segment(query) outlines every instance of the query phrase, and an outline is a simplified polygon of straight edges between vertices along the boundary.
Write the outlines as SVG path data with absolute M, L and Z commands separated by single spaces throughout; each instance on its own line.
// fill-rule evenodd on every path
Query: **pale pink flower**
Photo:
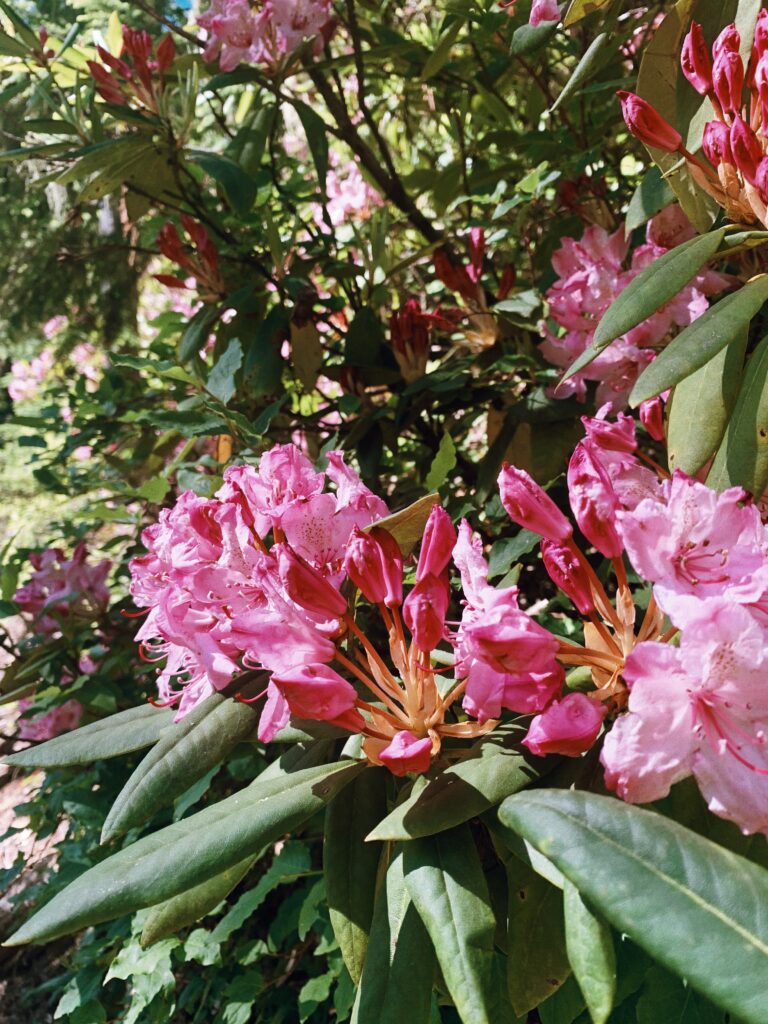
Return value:
M 559 21 L 560 17 L 559 5 L 556 0 L 533 0 L 529 20 L 529 25 L 536 26 L 543 22 L 550 21 Z
M 54 351 L 49 348 L 44 348 L 40 353 L 33 357 L 31 361 L 13 360 L 11 367 L 11 373 L 12 379 L 8 386 L 8 392 L 11 398 L 15 402 L 31 400 L 37 397 L 43 382 L 53 367 L 55 360 Z
M 552 703 L 539 715 L 534 718 L 522 743 L 535 755 L 559 754 L 574 757 L 590 749 L 599 735 L 607 710 L 604 706 L 582 693 L 573 692 Z
M 625 800 L 644 804 L 665 797 L 674 783 L 693 774 L 712 812 L 737 823 L 745 833 L 768 832 L 768 756 L 765 726 L 768 719 L 768 690 L 765 685 L 767 663 L 764 631 L 746 609 L 724 599 L 705 602 L 688 619 L 679 647 L 649 642 L 639 643 L 627 660 L 624 676 L 630 687 L 628 712 L 616 721 L 606 738 L 601 757 L 606 770 L 606 784 Z
M 75 728 L 79 725 L 84 709 L 82 704 L 73 698 L 46 712 L 28 717 L 20 718 L 18 724 L 18 737 L 22 740 L 36 742 L 43 742 Z M 29 708 L 33 702 L 27 698 L 23 698 L 18 703 L 19 710 L 23 712 Z
M 34 570 L 28 582 L 15 591 L 14 600 L 24 613 L 31 617 L 33 631 L 45 635 L 58 635 L 64 622 L 70 618 L 93 621 L 103 613 L 109 604 L 110 593 L 106 585 L 106 579 L 112 564 L 107 559 L 92 565 L 87 562 L 87 550 L 85 542 L 81 542 L 75 547 L 71 558 L 67 558 L 63 550 L 54 547 L 30 553 L 29 558 Z

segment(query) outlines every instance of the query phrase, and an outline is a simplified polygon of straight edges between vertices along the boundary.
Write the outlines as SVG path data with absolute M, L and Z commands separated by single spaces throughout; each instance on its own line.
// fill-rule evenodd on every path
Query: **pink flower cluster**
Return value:
M 584 617 L 585 647 L 561 646 L 560 663 L 591 666 L 595 689 L 586 694 L 574 693 L 551 705 L 530 727 L 527 743 L 534 752 L 574 753 L 590 745 L 581 742 L 591 703 L 615 720 L 606 735 L 601 756 L 607 785 L 628 801 L 649 802 L 665 796 L 674 782 L 693 774 L 713 813 L 737 822 L 745 832 L 768 831 L 768 691 L 764 685 L 768 622 L 768 534 L 755 504 L 738 488 L 719 493 L 677 471 L 670 479 L 643 465 L 638 454 L 633 420 L 621 414 L 616 422 L 584 418 L 588 436 L 576 447 L 568 469 L 570 504 L 581 533 L 594 548 L 613 563 L 617 584 L 616 603 L 610 601 L 566 526 L 549 510 L 549 499 L 529 480 L 513 472 L 501 494 L 513 519 L 545 536 L 541 551 L 546 569 Z M 640 628 L 635 630 L 636 609 L 623 561 L 626 555 L 639 578 L 654 585 Z
M 47 712 L 29 717 L 19 718 L 17 735 L 19 739 L 34 742 L 43 742 L 75 728 L 80 724 L 83 712 L 83 706 L 78 700 L 70 699 Z M 18 712 L 23 712 L 32 706 L 32 701 L 27 698 L 18 701 Z
M 100 616 L 108 606 L 110 594 L 105 582 L 112 563 L 106 559 L 92 565 L 87 562 L 87 548 L 85 542 L 79 542 L 69 560 L 62 549 L 52 548 L 30 553 L 29 559 L 35 571 L 27 583 L 17 589 L 13 599 L 23 613 L 31 616 L 34 632 L 48 636 L 59 635 L 64 620 L 75 619 L 92 621 Z
M 503 707 L 525 714 L 544 709 L 562 689 L 563 671 L 556 661 L 558 641 L 519 608 L 516 588 L 499 591 L 490 586 L 480 543 L 465 521 L 457 534 L 445 510 L 434 506 L 426 523 L 412 589 L 404 596 L 404 559 L 394 535 L 375 523 L 388 509 L 344 463 L 340 452 L 329 452 L 327 471 L 318 473 L 295 446 L 277 446 L 262 456 L 258 471 L 248 466 L 230 468 L 217 498 L 209 500 L 187 493 L 143 535 L 150 554 L 131 563 L 135 602 L 151 610 L 138 635 L 149 655 L 167 659 L 158 679 L 163 702 L 178 703 L 180 716 L 214 690 L 226 688 L 243 668 L 261 669 L 270 675 L 258 735 L 269 742 L 291 717 L 328 721 L 364 736 L 363 751 L 373 763 L 386 765 L 395 774 L 427 770 L 444 737 L 473 737 L 493 729 Z M 387 640 L 384 653 L 369 640 L 370 627 L 360 628 L 344 581 L 350 581 L 379 614 Z M 447 628 L 450 599 L 449 566 L 453 555 L 464 594 L 464 610 L 455 633 Z M 454 677 L 439 684 L 431 653 L 443 643 L 455 664 Z M 446 711 L 463 696 L 464 710 L 476 720 L 446 721 Z
M 369 218 L 372 214 L 375 208 L 382 205 L 381 196 L 364 178 L 357 164 L 353 160 L 345 164 L 333 153 L 326 181 L 326 191 L 327 197 L 326 208 L 331 224 L 336 227 L 349 223 L 358 223 Z M 316 204 L 314 208 L 314 219 L 319 226 L 325 225 L 325 215 L 322 207 Z
M 34 399 L 40 390 L 40 386 L 53 367 L 55 360 L 53 349 L 46 347 L 29 362 L 22 360 L 13 360 L 11 367 L 11 374 L 12 378 L 8 386 L 8 392 L 14 403 Z
M 693 230 L 679 207 L 673 205 L 648 224 L 646 243 L 634 250 L 628 268 L 626 262 L 629 246 L 622 228 L 611 234 L 599 226 L 588 227 L 580 240 L 566 238 L 551 260 L 559 278 L 547 293 L 551 318 L 560 330 L 545 329 L 545 340 L 540 347 L 542 354 L 554 366 L 566 369 L 590 346 L 596 326 L 612 302 L 641 271 L 671 248 L 693 236 Z M 585 398 L 588 380 L 597 382 L 597 404 L 610 403 L 615 411 L 624 408 L 628 394 L 640 373 L 669 338 L 674 328 L 687 326 L 708 309 L 708 297 L 723 290 L 729 283 L 725 276 L 705 270 L 659 311 L 612 344 L 583 370 L 558 386 L 556 396 L 564 398 L 575 394 L 581 401 Z
M 221 71 L 232 71 L 241 63 L 275 65 L 286 55 L 293 52 L 306 40 L 315 39 L 314 52 L 319 55 L 332 25 L 330 0 L 266 0 L 255 8 L 246 0 L 213 0 L 209 8 L 197 21 L 209 33 L 209 40 L 203 56 L 206 61 L 212 61 L 218 57 Z

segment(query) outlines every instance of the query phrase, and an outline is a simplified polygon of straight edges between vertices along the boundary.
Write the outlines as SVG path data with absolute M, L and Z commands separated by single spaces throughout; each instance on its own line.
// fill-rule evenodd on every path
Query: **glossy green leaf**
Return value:
M 768 337 L 765 337 L 751 355 L 738 397 L 724 437 L 707 478 L 707 484 L 720 492 L 731 486 L 742 486 L 759 499 L 768 487 Z
M 182 364 L 190 361 L 204 348 L 213 325 L 220 314 L 220 310 L 214 307 L 203 305 L 188 323 L 179 344 L 179 360 Z
M 577 888 L 566 880 L 563 887 L 566 948 L 568 959 L 590 1013 L 593 1024 L 606 1024 L 613 1008 L 616 991 L 616 958 L 611 929 L 603 919 L 593 913 L 583 900 Z
M 465 1024 L 496 1024 L 501 997 L 501 979 L 494 953 L 495 919 L 480 859 L 468 826 L 464 825 L 431 837 L 411 840 L 403 846 L 403 862 L 406 887 L 431 938 L 446 985 L 460 1017 Z
M 331 923 L 347 968 L 355 984 L 360 982 L 373 917 L 377 873 L 382 847 L 380 843 L 365 841 L 365 837 L 386 810 L 386 770 L 374 767 L 356 778 L 340 797 L 331 801 L 326 811 L 323 861 L 327 897 Z
M 438 73 L 450 59 L 452 48 L 463 26 L 463 21 L 457 19 L 443 32 L 424 64 L 419 81 L 424 82 Z
M 507 961 L 507 977 L 508 989 L 513 1008 L 522 1017 L 550 996 L 566 981 L 571 971 L 565 947 L 563 912 L 563 897 L 560 891 L 542 876 L 514 857 L 507 862 L 509 901 L 508 910 Z
M 447 430 L 441 439 L 439 446 L 424 482 L 426 489 L 430 491 L 436 490 L 447 482 L 449 473 L 454 469 L 457 459 L 455 442 Z
M 670 470 L 679 469 L 693 476 L 715 453 L 723 437 L 739 391 L 748 336 L 746 330 L 729 345 L 718 353 L 707 363 L 677 385 L 668 406 L 668 417 L 666 435 Z
M 351 1024 L 403 1024 L 405 1009 L 408 1024 L 428 1024 L 432 1021 L 431 1001 L 435 956 L 430 937 L 410 897 L 404 881 L 402 851 L 396 848 L 377 897 L 368 949 L 352 1014 Z
M 168 728 L 172 729 L 174 712 L 167 708 L 156 708 L 148 703 L 116 714 L 22 751 L 4 757 L 3 762 L 15 767 L 30 768 L 55 768 L 73 765 L 89 764 L 100 759 L 111 758 L 142 749 L 155 743 Z
M 518 25 L 513 34 L 509 52 L 511 56 L 525 56 L 542 48 L 553 37 L 559 26 L 559 21 L 554 20 L 542 22 L 535 26 L 528 24 Z
M 263 781 L 260 777 L 247 788 L 210 807 L 143 838 L 85 872 L 37 912 L 6 943 L 10 945 L 46 941 L 165 901 L 228 869 L 295 828 L 317 812 L 364 768 L 360 763 L 348 762 L 320 766 Z
M 141 945 L 145 947 L 163 939 L 175 935 L 184 928 L 196 922 L 213 911 L 242 880 L 254 863 L 254 856 L 249 856 L 230 868 L 152 908 L 144 923 L 141 935 Z
M 296 101 L 294 106 L 300 118 L 317 173 L 319 186 L 322 193 L 326 192 L 326 180 L 328 171 L 329 149 L 326 124 L 320 116 L 307 104 Z
M 607 920 L 671 971 L 686 978 L 691 986 L 748 1024 L 765 1024 L 765 995 L 768 990 L 768 872 L 659 815 L 610 798 L 583 792 L 543 790 L 511 796 L 498 812 L 503 823 L 516 830 L 548 857 Z
M 235 378 L 243 362 L 243 351 L 241 341 L 237 338 L 231 338 L 226 349 L 219 357 L 210 371 L 206 385 L 206 390 L 226 406 L 234 395 L 236 390 Z
M 500 734 L 492 735 L 476 744 L 472 754 L 442 772 L 398 806 L 370 832 L 370 839 L 404 840 L 431 835 L 456 826 L 480 814 L 506 797 L 524 788 L 545 774 L 557 761 L 534 758 L 520 752 L 519 745 L 522 733 L 518 730 L 503 738 Z
M 569 6 L 564 19 L 564 25 L 567 29 L 584 18 L 595 12 L 606 10 L 612 2 L 612 0 L 572 0 Z
M 610 37 L 608 33 L 602 32 L 594 38 L 576 66 L 567 82 L 550 109 L 552 113 L 571 97 L 577 94 L 581 86 L 586 83 L 591 75 L 599 66 L 604 46 Z
M 255 180 L 234 161 L 220 154 L 191 150 L 188 156 L 219 184 L 234 212 L 240 216 L 246 216 L 250 211 L 256 196 L 257 186 Z
M 672 387 L 703 366 L 727 345 L 739 338 L 768 298 L 768 275 L 761 275 L 718 302 L 679 334 L 646 368 L 636 383 L 630 395 L 630 404 L 634 407 Z
M 657 966 L 651 968 L 647 975 L 636 1006 L 636 1024 L 658 1024 L 662 1021 L 666 1024 L 735 1024 L 725 1012 L 717 1009 L 705 999 L 685 985 L 683 981 L 670 974 L 662 968 Z
M 627 235 L 638 227 L 644 225 L 654 216 L 669 205 L 675 199 L 674 194 L 656 165 L 652 165 L 645 174 L 639 183 L 630 201 L 625 218 L 625 231 Z

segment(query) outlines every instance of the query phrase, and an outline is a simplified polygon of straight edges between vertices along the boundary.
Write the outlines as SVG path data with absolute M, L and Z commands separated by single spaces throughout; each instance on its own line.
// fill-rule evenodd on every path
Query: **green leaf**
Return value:
M 303 102 L 295 101 L 293 105 L 300 118 L 317 173 L 320 191 L 325 194 L 328 168 L 329 152 L 327 133 L 327 128 L 324 121 L 313 109 Z
M 254 857 L 250 856 L 223 872 L 152 908 L 144 923 L 141 935 L 141 945 L 145 947 L 163 939 L 173 936 L 186 927 L 196 922 L 213 911 L 242 880 L 254 863 Z
M 709 460 L 716 451 L 723 437 L 739 391 L 748 336 L 748 331 L 744 330 L 740 336 L 703 366 L 678 384 L 668 405 L 668 419 L 666 433 L 670 469 L 679 469 L 692 476 Z
M 519 1016 L 524 1016 L 546 999 L 563 984 L 570 974 L 570 967 L 566 953 L 563 917 L 563 899 L 560 891 L 543 877 L 523 863 L 512 858 L 507 863 L 509 900 L 508 909 L 507 963 L 507 979 L 509 994 L 515 1013 Z
M 515 748 L 523 734 L 518 730 L 507 736 L 490 736 L 476 744 L 470 755 L 439 774 L 392 811 L 370 834 L 369 839 L 388 840 L 404 840 L 428 836 L 456 826 L 478 815 L 511 794 L 519 791 L 544 774 L 556 763 L 555 759 L 547 760 L 531 757 Z
M 213 325 L 220 315 L 220 311 L 215 307 L 204 305 L 190 320 L 181 338 L 178 356 L 182 364 L 189 362 L 204 348 Z
M 525 24 L 518 26 L 513 33 L 509 52 L 511 56 L 525 56 L 542 48 L 553 37 L 559 26 L 559 22 L 555 20 L 543 22 L 536 26 Z
M 718 1010 L 678 979 L 660 967 L 652 967 L 648 973 L 636 1006 L 636 1024 L 706 1024 L 728 1024 L 729 1018 L 727 1014 Z
M 674 194 L 657 166 L 653 165 L 645 174 L 637 186 L 630 201 L 625 218 L 625 231 L 627 235 L 638 227 L 644 225 L 654 216 L 669 205 L 675 199 Z
M 226 406 L 234 395 L 236 390 L 235 377 L 243 362 L 243 351 L 240 339 L 232 338 L 229 342 L 227 348 L 218 359 L 211 370 L 206 385 L 206 390 Z
M 163 474 L 159 474 L 145 481 L 136 492 L 137 495 L 152 503 L 157 504 L 161 503 L 172 486 L 170 482 Z
M 467 1024 L 496 1024 L 501 994 L 501 980 L 494 954 L 495 919 L 480 859 L 468 826 L 464 825 L 429 838 L 415 839 L 403 846 L 403 860 L 405 885 L 431 938 L 446 985 L 460 1017 Z
M 3 762 L 14 767 L 33 768 L 54 768 L 91 763 L 100 759 L 111 758 L 142 749 L 155 743 L 168 728 L 173 728 L 173 710 L 166 708 L 156 708 L 149 704 L 143 704 L 80 728 L 23 751 L 3 757 Z
M 241 217 L 246 216 L 252 208 L 258 189 L 257 182 L 236 163 L 223 155 L 192 150 L 188 152 L 189 158 L 196 163 L 221 186 L 228 201 L 234 212 Z
M 566 880 L 563 888 L 566 944 L 568 959 L 585 1000 L 594 1024 L 606 1024 L 613 1008 L 616 991 L 616 958 L 611 929 L 606 923 L 586 906 L 577 888 Z
M 610 6 L 612 0 L 572 0 L 568 8 L 564 21 L 564 27 L 568 28 L 584 18 L 595 12 L 604 10 Z
M 566 84 L 549 110 L 553 113 L 559 106 L 577 93 L 579 89 L 589 78 L 599 65 L 603 49 L 610 36 L 607 32 L 602 32 L 595 37 L 583 55 Z
M 681 291 L 718 250 L 725 236 L 725 227 L 690 240 L 676 247 L 655 260 L 627 285 L 604 314 L 594 333 L 592 347 L 598 352 L 615 340 L 643 322 Z
M 377 873 L 381 852 L 381 843 L 365 842 L 365 837 L 386 810 L 386 771 L 375 767 L 365 772 L 351 783 L 347 793 L 329 803 L 325 818 L 325 837 L 323 858 L 327 897 L 331 923 L 349 973 L 356 985 L 360 982 L 373 916 Z
M 425 487 L 430 491 L 436 490 L 447 482 L 448 475 L 455 466 L 457 461 L 455 443 L 447 430 L 443 435 L 436 454 L 432 462 L 424 483 Z
M 404 880 L 402 850 L 396 849 L 377 897 L 369 944 L 350 1024 L 403 1024 L 405 1007 L 409 1024 L 432 1024 L 431 997 L 435 956 L 429 936 L 409 895 Z
M 384 341 L 384 334 L 381 322 L 374 312 L 368 306 L 363 306 L 356 313 L 349 327 L 345 338 L 344 349 L 344 356 L 347 365 L 364 368 L 375 368 L 381 366 L 382 348 Z
M 363 764 L 345 762 L 312 768 L 265 781 L 257 779 L 251 786 L 202 811 L 143 838 L 85 872 L 49 902 L 6 941 L 9 946 L 44 941 L 160 903 L 224 871 L 302 824 L 320 809 L 362 770 Z
M 720 492 L 730 486 L 742 486 L 759 499 L 768 487 L 768 337 L 765 337 L 751 355 L 740 391 L 723 439 L 707 478 L 707 484 Z M 702 407 L 709 416 L 708 407 Z
M 654 812 L 627 805 L 616 799 L 583 792 L 541 791 L 508 797 L 498 813 L 502 822 L 517 831 L 549 858 L 605 918 L 671 971 L 686 978 L 689 984 L 748 1024 L 765 1024 L 765 993 L 768 989 L 768 919 L 764 913 L 768 898 L 768 872 Z
M 642 373 L 630 395 L 630 403 L 633 407 L 677 384 L 704 365 L 722 349 L 740 336 L 768 298 L 768 275 L 761 275 L 718 302 L 679 334 Z
M 450 59 L 452 48 L 464 24 L 462 20 L 455 20 L 442 34 L 424 63 L 419 80 L 420 82 L 424 82 L 438 73 Z
M 103 826 L 101 842 L 105 843 L 149 819 L 160 809 L 170 804 L 213 767 L 219 764 L 238 743 L 255 734 L 259 716 L 253 706 L 215 693 L 198 705 L 167 732 L 137 767 L 117 797 Z

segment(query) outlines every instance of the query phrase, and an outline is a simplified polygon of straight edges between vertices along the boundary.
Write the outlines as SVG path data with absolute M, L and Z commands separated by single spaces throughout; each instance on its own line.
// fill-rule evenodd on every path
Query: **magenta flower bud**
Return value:
M 385 604 L 388 608 L 402 603 L 402 557 L 399 547 L 391 534 L 382 528 L 376 527 L 366 533 L 355 526 L 349 542 L 345 559 L 345 570 L 352 581 L 370 602 L 376 604 Z
M 449 591 L 447 580 L 430 575 L 426 575 L 415 585 L 403 603 L 403 615 L 405 623 L 412 635 L 416 645 L 422 652 L 431 652 L 445 635 L 445 622 L 449 601 Z
M 457 534 L 449 515 L 441 506 L 434 506 L 431 511 L 425 527 L 416 574 L 417 582 L 427 575 L 439 576 L 447 566 L 457 540 Z
M 741 108 L 744 83 L 744 67 L 739 53 L 728 50 L 724 50 L 713 63 L 712 76 L 714 91 L 724 111 L 731 113 L 737 113 Z
M 618 501 L 609 477 L 586 443 L 582 442 L 576 447 L 570 460 L 567 475 L 571 507 L 582 533 L 598 551 L 608 558 L 617 558 L 622 554 L 623 546 L 616 528 L 616 513 L 618 509 Z
M 272 676 L 272 681 L 279 689 L 286 700 L 293 715 L 299 718 L 322 721 L 334 720 L 354 708 L 357 694 L 353 686 L 329 666 L 320 664 L 311 664 L 299 666 Z M 361 724 L 364 728 L 364 721 L 361 716 Z
M 764 157 L 758 166 L 755 177 L 755 185 L 764 203 L 768 204 L 768 157 Z
M 553 541 L 564 541 L 573 534 L 570 522 L 543 490 L 525 471 L 504 463 L 498 479 L 501 501 L 510 517 L 514 522 Z
M 393 775 L 400 777 L 412 772 L 421 773 L 428 771 L 431 762 L 432 748 L 432 741 L 428 736 L 420 739 L 409 731 L 404 730 L 396 733 L 389 745 L 381 751 L 378 756 L 380 761 L 388 768 Z
M 544 565 L 551 579 L 571 600 L 581 615 L 589 616 L 595 609 L 588 577 L 576 554 L 571 546 L 558 544 L 545 539 L 541 543 L 541 552 Z
M 663 402 L 660 396 L 645 401 L 640 405 L 639 412 L 640 419 L 647 432 L 652 439 L 662 443 L 665 437 L 664 424 L 664 409 Z
M 681 53 L 681 68 L 686 78 L 698 93 L 705 95 L 712 87 L 712 63 L 709 51 L 704 38 L 701 25 L 694 21 L 685 37 Z
M 600 732 L 606 712 L 604 707 L 583 693 L 574 692 L 567 695 L 560 701 L 555 701 L 540 715 L 533 719 L 523 743 L 535 755 L 559 754 L 572 757 L 578 756 L 592 747 Z
M 762 8 L 759 13 L 755 28 L 754 45 L 754 50 L 759 60 L 768 50 L 768 9 Z
M 718 121 L 710 121 L 705 126 L 703 134 L 702 148 L 708 161 L 717 169 L 722 163 L 733 164 L 734 162 L 730 140 L 730 130 L 724 122 Z
M 745 179 L 751 184 L 755 183 L 757 168 L 763 157 L 763 151 L 757 136 L 737 113 L 730 130 L 730 143 L 735 165 Z
M 713 60 L 715 60 L 724 52 L 739 52 L 741 42 L 740 35 L 736 27 L 735 23 L 731 23 L 722 30 L 714 42 L 712 50 Z
M 617 95 L 620 99 L 623 117 L 628 128 L 632 134 L 647 146 L 670 152 L 677 152 L 682 144 L 682 137 L 649 103 L 634 93 L 620 90 Z
M 318 571 L 287 546 L 279 545 L 278 566 L 279 574 L 288 595 L 294 602 L 311 613 L 325 617 L 339 617 L 344 615 L 347 610 L 347 602 L 333 585 Z
M 766 134 L 768 126 L 768 52 L 762 55 L 758 61 L 755 69 L 754 80 L 754 86 L 758 92 L 761 108 L 761 120 L 763 133 Z

